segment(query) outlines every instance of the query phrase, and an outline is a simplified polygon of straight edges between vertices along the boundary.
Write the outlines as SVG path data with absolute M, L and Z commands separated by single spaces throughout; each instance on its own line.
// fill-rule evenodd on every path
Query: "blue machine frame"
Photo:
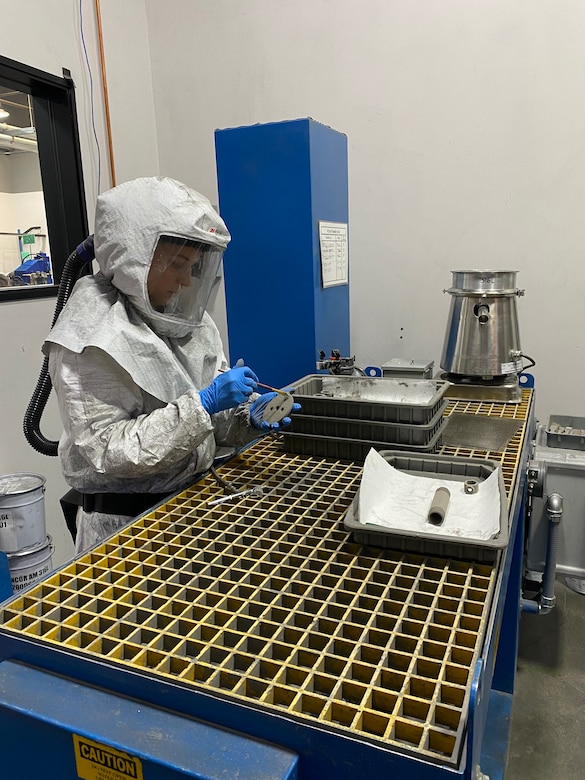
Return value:
M 233 237 L 224 257 L 224 276 L 229 338 L 229 352 L 232 363 L 242 356 L 263 381 L 280 388 L 293 378 L 313 373 L 321 349 L 328 355 L 335 348 L 344 356 L 350 355 L 349 314 L 349 283 L 326 287 L 322 286 L 319 221 L 348 224 L 348 187 L 347 136 L 310 118 L 217 130 L 215 138 L 220 211 Z
M 48 761 L 63 752 L 63 744 L 47 726 L 48 718 L 54 726 L 61 721 L 69 731 L 123 750 L 136 751 L 136 732 L 159 733 L 162 715 L 174 718 L 172 727 L 187 740 L 212 740 L 214 757 L 219 751 L 236 759 L 240 768 L 255 766 L 256 759 L 266 770 L 266 774 L 241 774 L 250 777 L 296 778 L 315 780 L 334 776 L 340 780 L 354 780 L 356 772 L 409 780 L 474 779 L 479 768 L 493 780 L 504 777 L 517 655 L 523 557 L 526 469 L 534 428 L 534 412 L 531 406 L 510 508 L 510 540 L 497 565 L 497 584 L 482 651 L 474 671 L 468 714 L 466 742 L 460 768 L 441 766 L 417 757 L 301 722 L 222 695 L 189 688 L 140 671 L 120 668 L 55 646 L 0 630 L 0 733 L 3 737 L 3 766 L 8 776 L 23 777 L 23 767 L 38 767 L 39 756 Z M 146 766 L 157 767 L 144 774 L 144 779 L 175 777 L 167 752 L 161 757 L 147 744 L 141 744 L 139 753 Z M 128 716 L 142 709 L 139 728 L 114 733 L 108 724 L 115 701 L 127 709 Z M 33 714 L 33 698 L 26 702 L 17 682 L 41 680 L 49 692 L 39 698 L 46 715 Z M 101 718 L 88 718 L 86 711 L 75 715 L 81 698 L 103 714 Z M 78 777 L 61 764 L 57 774 L 42 774 L 62 780 Z M 182 776 L 208 778 L 219 776 L 200 767 Z M 27 732 L 25 739 L 19 732 L 25 715 Z M 34 753 L 26 752 L 25 742 L 36 747 Z M 52 692 L 58 692 L 55 703 L 47 703 Z M 263 751 L 259 743 L 268 743 L 274 747 Z

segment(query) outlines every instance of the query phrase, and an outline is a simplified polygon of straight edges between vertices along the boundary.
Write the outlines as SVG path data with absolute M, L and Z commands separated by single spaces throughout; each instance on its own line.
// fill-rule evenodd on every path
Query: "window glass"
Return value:
M 29 287 L 35 285 L 53 285 L 54 281 L 44 202 L 43 188 L 39 160 L 37 136 L 32 103 L 30 95 L 0 84 L 0 295 L 10 287 Z
M 88 236 L 88 231 L 75 99 L 75 88 L 69 72 L 64 68 L 62 78 L 0 56 L 0 305 L 5 301 L 56 296 L 66 258 Z

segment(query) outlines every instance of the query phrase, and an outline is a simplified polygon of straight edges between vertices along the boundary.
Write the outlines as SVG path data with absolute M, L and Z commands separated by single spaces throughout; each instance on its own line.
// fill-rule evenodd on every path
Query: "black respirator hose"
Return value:
M 40 430 L 40 422 L 53 385 L 48 370 L 48 357 L 45 357 L 36 386 L 24 416 L 23 425 L 24 436 L 33 449 L 44 455 L 51 456 L 58 456 L 58 441 L 52 441 L 43 436 Z M 70 295 L 74 285 L 87 265 L 94 257 L 94 249 L 93 234 L 80 244 L 68 258 L 64 267 L 51 326 L 52 328 Z

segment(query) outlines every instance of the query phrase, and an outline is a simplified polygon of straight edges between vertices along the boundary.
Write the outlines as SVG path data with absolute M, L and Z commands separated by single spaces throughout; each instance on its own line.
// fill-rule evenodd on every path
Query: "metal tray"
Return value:
M 550 415 L 546 432 L 547 446 L 552 448 L 571 449 L 585 451 L 585 417 L 580 417 L 561 415 Z
M 381 365 L 382 377 L 388 377 L 409 376 L 411 379 L 417 377 L 426 379 L 432 378 L 433 374 L 434 361 L 425 361 L 410 359 L 394 358 Z
M 290 453 L 319 457 L 360 461 L 364 461 L 371 448 L 381 451 L 386 450 L 408 450 L 417 453 L 432 453 L 440 449 L 443 426 L 440 426 L 432 439 L 425 445 L 412 445 L 408 447 L 403 444 L 393 445 L 387 442 L 375 441 L 364 439 L 353 439 L 331 436 L 317 436 L 289 431 L 284 437 L 284 450 Z
M 403 447 L 415 446 L 420 447 L 428 447 L 438 434 L 443 432 L 449 420 L 443 414 L 448 402 L 445 401 L 428 424 L 413 425 L 405 423 L 393 423 L 304 414 L 294 414 L 291 426 L 283 431 L 284 435 L 297 434 L 370 441 Z
M 317 374 L 306 376 L 290 384 L 295 401 L 302 405 L 301 411 L 295 414 L 317 415 L 338 418 L 428 425 L 442 407 L 449 384 L 444 380 L 399 378 L 376 378 L 356 376 L 338 376 Z
M 509 537 L 508 516 L 506 494 L 501 469 L 499 479 L 499 490 L 501 498 L 500 525 L 500 532 L 496 537 L 487 540 L 469 539 L 444 535 L 437 531 L 422 535 L 400 529 L 395 531 L 381 526 L 365 525 L 359 522 L 359 489 L 355 496 L 343 519 L 344 527 L 351 532 L 355 541 L 360 544 L 426 554 L 486 561 L 494 561 L 498 551 L 508 545 Z M 488 478 L 499 465 L 496 461 L 463 458 L 456 456 L 425 454 L 416 455 L 409 452 L 381 451 L 380 453 L 389 464 L 398 469 L 411 475 L 432 477 L 462 482 L 468 479 L 474 479 L 480 482 Z

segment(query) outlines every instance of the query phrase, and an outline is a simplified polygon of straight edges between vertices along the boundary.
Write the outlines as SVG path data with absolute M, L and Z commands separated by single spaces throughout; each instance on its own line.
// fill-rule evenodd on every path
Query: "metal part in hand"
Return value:
M 271 424 L 280 422 L 285 417 L 289 416 L 292 410 L 294 402 L 292 395 L 288 393 L 282 394 L 282 393 L 275 396 L 266 406 L 263 412 L 263 421 Z
M 262 486 L 258 486 L 248 489 L 232 494 L 218 498 L 208 502 L 208 506 L 213 506 L 228 502 L 247 495 L 252 495 L 259 496 L 263 495 L 263 490 Z

